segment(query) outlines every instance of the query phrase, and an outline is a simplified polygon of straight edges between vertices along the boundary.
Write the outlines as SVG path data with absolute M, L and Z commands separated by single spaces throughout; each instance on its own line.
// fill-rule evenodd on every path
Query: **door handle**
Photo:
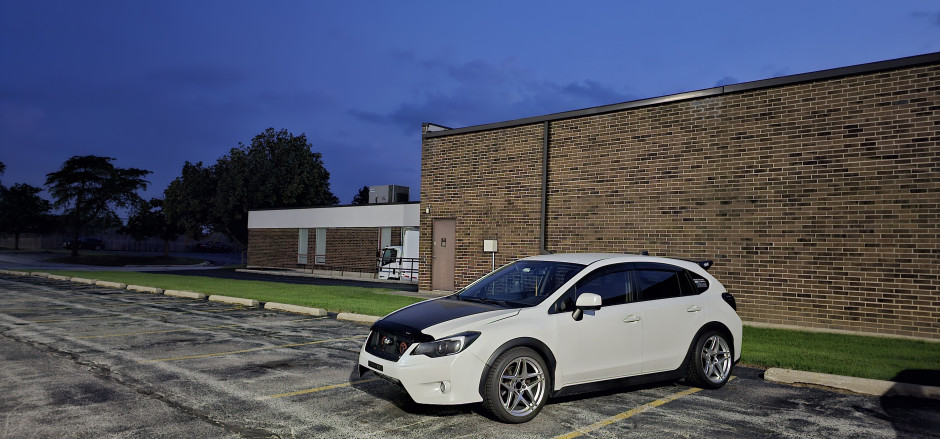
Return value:
M 701 311 L 701 307 L 697 306 L 698 305 L 694 305 L 692 306 L 691 306 L 685 311 L 690 312 L 696 312 Z
M 630 323 L 637 322 L 641 320 L 639 316 L 634 315 L 630 315 L 623 320 L 624 323 Z

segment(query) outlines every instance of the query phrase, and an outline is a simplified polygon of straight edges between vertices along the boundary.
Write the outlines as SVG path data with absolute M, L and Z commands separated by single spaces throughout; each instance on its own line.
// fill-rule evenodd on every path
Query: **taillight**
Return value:
M 722 299 L 732 307 L 735 311 L 737 310 L 736 301 L 732 294 L 728 293 L 729 292 L 726 292 L 722 293 Z

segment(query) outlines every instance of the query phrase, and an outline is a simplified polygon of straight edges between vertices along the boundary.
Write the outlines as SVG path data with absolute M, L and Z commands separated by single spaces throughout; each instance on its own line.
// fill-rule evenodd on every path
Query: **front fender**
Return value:
M 499 348 L 495 349 L 486 361 L 485 366 L 481 375 L 479 385 L 479 390 L 481 397 L 483 396 L 486 379 L 496 360 L 500 355 L 513 348 L 523 346 L 533 349 L 541 355 L 548 365 L 548 372 L 550 379 L 550 383 L 554 388 L 555 378 L 555 371 L 557 363 L 555 356 L 549 347 L 544 343 L 537 339 L 529 337 L 520 337 L 508 341 L 499 346 Z

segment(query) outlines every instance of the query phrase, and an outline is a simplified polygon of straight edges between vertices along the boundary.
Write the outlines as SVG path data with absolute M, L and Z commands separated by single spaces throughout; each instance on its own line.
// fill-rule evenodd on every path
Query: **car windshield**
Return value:
M 456 299 L 492 303 L 509 307 L 525 307 L 537 305 L 584 268 L 584 265 L 570 263 L 547 261 L 521 260 L 503 267 L 472 284 L 456 295 Z
M 382 266 L 387 265 L 395 261 L 397 257 L 397 253 L 396 249 L 386 248 L 382 253 L 381 264 Z

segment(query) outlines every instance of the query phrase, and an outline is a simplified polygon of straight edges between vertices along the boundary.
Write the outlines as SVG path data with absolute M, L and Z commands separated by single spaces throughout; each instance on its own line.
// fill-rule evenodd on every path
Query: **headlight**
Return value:
M 413 350 L 412 355 L 425 355 L 433 358 L 445 356 L 459 353 L 475 341 L 479 336 L 480 332 L 468 332 L 429 342 L 419 343 Z

